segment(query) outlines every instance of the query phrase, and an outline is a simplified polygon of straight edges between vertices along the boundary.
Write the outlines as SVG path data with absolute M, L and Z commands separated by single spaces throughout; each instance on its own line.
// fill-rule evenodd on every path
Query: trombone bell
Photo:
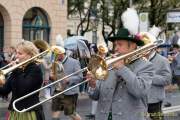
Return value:
M 106 79 L 108 76 L 108 67 L 104 59 L 98 55 L 92 55 L 88 65 L 88 70 L 91 71 L 95 78 L 99 80 L 106 80 Z

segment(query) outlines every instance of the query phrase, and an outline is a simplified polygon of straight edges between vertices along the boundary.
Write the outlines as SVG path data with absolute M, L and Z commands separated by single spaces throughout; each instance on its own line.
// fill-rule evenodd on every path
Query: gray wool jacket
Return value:
M 58 73 L 59 78 L 61 78 L 65 76 L 69 75 L 81 69 L 80 64 L 81 63 L 77 60 L 73 58 L 69 57 L 67 57 L 62 64 L 63 68 L 63 71 L 60 71 Z M 69 82 L 69 84 L 63 89 L 67 89 L 77 84 L 83 80 L 83 76 L 82 72 L 80 72 L 76 74 L 71 76 L 72 77 L 67 78 Z M 77 88 L 74 88 L 64 93 L 66 95 L 71 95 L 78 94 L 79 92 L 79 87 L 75 87 Z M 62 73 L 63 72 L 63 75 Z M 63 84 L 63 81 L 62 82 Z
M 165 96 L 165 86 L 170 84 L 172 79 L 172 75 L 170 66 L 169 62 L 166 58 L 162 56 L 157 53 L 153 53 L 155 54 L 150 58 L 150 62 L 152 62 L 154 66 L 155 70 L 155 73 L 154 78 L 152 82 L 151 88 L 148 95 L 148 103 L 156 103 L 164 100 Z
M 154 69 L 152 63 L 149 62 L 142 59 L 138 59 L 129 65 L 117 70 L 114 70 L 110 71 L 108 78 L 104 81 L 97 81 L 96 88 L 91 88 L 89 92 L 89 96 L 93 99 L 98 101 L 98 106 L 96 116 L 96 120 L 107 120 L 108 118 L 109 113 L 111 110 L 112 114 L 113 120 L 144 120 L 146 119 L 147 107 L 147 96 L 151 86 L 152 81 L 154 74 Z

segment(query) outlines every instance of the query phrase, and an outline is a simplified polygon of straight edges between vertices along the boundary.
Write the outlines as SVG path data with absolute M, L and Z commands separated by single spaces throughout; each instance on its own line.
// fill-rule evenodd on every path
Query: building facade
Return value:
M 41 40 L 45 40 L 51 44 L 55 44 L 55 38 L 57 34 L 61 34 L 64 38 L 66 36 L 67 30 L 67 0 L 0 0 L 0 46 L 1 50 L 4 47 L 12 45 L 16 45 L 19 41 L 23 39 L 32 41 L 33 40 L 39 39 Z

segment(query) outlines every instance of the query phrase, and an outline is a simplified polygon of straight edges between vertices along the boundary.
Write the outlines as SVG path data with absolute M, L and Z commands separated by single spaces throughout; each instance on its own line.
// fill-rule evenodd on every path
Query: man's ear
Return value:
M 135 42 L 131 42 L 131 46 L 135 49 L 137 48 L 137 44 Z
M 133 47 L 134 49 L 134 42 L 130 41 L 126 41 L 128 42 L 128 48 Z

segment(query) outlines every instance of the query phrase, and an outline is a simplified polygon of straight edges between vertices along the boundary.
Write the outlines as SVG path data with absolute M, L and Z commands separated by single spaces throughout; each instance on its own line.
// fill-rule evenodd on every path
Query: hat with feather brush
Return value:
M 116 36 L 109 37 L 108 40 L 112 42 L 116 41 L 117 40 L 125 40 L 135 42 L 138 46 L 142 46 L 144 45 L 144 41 L 142 41 L 140 36 L 138 35 L 139 19 L 137 12 L 134 8 L 129 8 L 124 12 L 122 14 L 121 19 L 123 24 L 123 28 L 119 28 L 117 34 L 114 35 Z

